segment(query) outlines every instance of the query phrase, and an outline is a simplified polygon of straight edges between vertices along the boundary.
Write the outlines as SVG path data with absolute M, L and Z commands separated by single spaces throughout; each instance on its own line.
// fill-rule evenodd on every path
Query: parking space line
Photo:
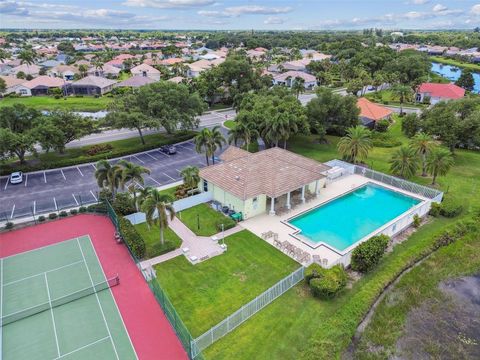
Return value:
M 135 185 L 139 187 L 143 190 L 144 188 L 142 185 L 135 181 L 134 180 Z
M 154 179 L 154 178 L 149 176 L 149 178 L 153 181 L 158 185 L 161 186 L 161 183 Z
M 91 165 L 96 171 L 97 169 L 95 165 L 95 164 L 92 163 Z
M 27 173 L 25 178 L 25 182 L 24 186 L 27 187 L 28 179 L 28 173 Z
M 9 179 L 11 178 L 7 177 L 6 182 L 4 189 L 5 190 L 6 190 L 9 182 Z
M 76 167 L 82 177 L 84 176 L 82 172 L 78 166 Z
M 146 153 L 144 154 L 147 155 L 153 159 L 155 160 L 159 160 L 158 159 L 151 155 L 152 154 Z
M 162 152 L 158 149 L 156 151 L 160 153 L 160 154 L 165 156 L 168 157 L 171 155 L 168 155 Z
M 33 213 L 35 216 L 36 210 L 36 202 L 34 199 L 33 204 Z
M 175 179 L 165 173 L 163 173 L 163 174 L 172 180 L 176 180 Z
M 192 148 L 186 147 L 182 145 L 178 144 L 180 145 L 177 145 L 177 146 L 187 150 L 194 150 Z
M 46 174 L 45 170 L 43 173 L 44 175 L 44 182 L 47 183 Z
M 60 169 L 61 172 L 64 179 L 65 181 L 66 179 L 66 178 L 62 169 Z
M 91 189 L 90 192 L 94 198 L 96 202 L 97 201 L 98 201 L 97 197 L 95 195 L 92 191 Z
M 15 208 L 15 203 L 12 208 L 11 214 L 10 218 L 13 219 L 14 212 Z
M 177 169 L 175 169 L 180 175 L 181 171 L 182 170 Z
M 57 202 L 56 201 L 55 197 L 53 197 L 54 202 L 55 206 L 55 209 L 58 210 Z
M 133 157 L 139 161 L 140 163 L 144 164 L 145 162 L 140 159 L 136 156 L 135 155 L 131 155 L 131 157 Z

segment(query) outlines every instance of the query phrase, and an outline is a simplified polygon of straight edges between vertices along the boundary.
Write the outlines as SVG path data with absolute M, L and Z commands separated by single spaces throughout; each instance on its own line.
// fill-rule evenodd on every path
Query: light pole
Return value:
M 223 245 L 225 245 L 224 238 L 224 224 L 223 223 L 221 224 L 222 228 L 222 241 Z

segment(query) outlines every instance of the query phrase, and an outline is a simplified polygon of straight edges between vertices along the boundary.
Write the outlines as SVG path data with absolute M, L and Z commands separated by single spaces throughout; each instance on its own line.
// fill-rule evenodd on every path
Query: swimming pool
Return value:
M 342 252 L 366 236 L 389 222 L 421 202 L 420 200 L 372 183 L 368 183 L 353 191 L 288 220 L 289 224 L 299 230 L 297 237 L 302 240 L 307 240 L 307 244 L 313 247 L 317 247 L 324 244 L 333 249 Z

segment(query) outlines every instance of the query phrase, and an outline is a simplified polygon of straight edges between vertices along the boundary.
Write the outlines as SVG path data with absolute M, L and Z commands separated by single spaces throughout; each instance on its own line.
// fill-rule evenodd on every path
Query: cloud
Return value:
M 270 25 L 274 25 L 281 24 L 285 23 L 286 19 L 276 16 L 271 16 L 264 20 L 264 24 Z
M 29 14 L 29 10 L 15 1 L 0 1 L 0 13 L 3 14 L 24 16 Z
M 480 4 L 475 4 L 477 5 L 472 6 L 471 10 L 471 14 L 476 15 L 480 15 Z
M 426 4 L 430 2 L 430 0 L 412 0 L 408 2 L 408 4 L 417 5 L 422 5 Z
M 445 6 L 441 4 L 438 4 L 434 6 L 432 10 L 434 11 L 432 12 L 443 12 L 449 9 Z
M 198 15 L 206 17 L 217 17 L 222 16 L 222 12 L 218 11 L 211 11 L 205 10 L 201 10 L 197 12 Z
M 212 5 L 217 2 L 214 0 L 127 0 L 121 5 L 136 7 L 147 7 L 169 9 L 182 9 Z
M 232 16 L 237 16 L 246 14 L 251 15 L 270 15 L 287 13 L 293 10 L 291 7 L 268 7 L 256 5 L 245 5 L 243 6 L 229 7 L 225 8 L 224 13 L 229 14 Z

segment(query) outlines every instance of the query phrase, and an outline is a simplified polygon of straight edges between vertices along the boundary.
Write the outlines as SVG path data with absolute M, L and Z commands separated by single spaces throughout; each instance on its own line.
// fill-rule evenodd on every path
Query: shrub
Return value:
M 389 237 L 382 234 L 373 237 L 357 246 L 352 252 L 351 265 L 352 269 L 363 273 L 367 272 L 374 268 L 377 265 L 384 253 L 389 241 Z
M 219 219 L 216 224 L 216 227 L 219 232 L 222 231 L 222 223 L 225 231 L 232 228 L 235 227 L 236 223 L 234 220 L 228 217 L 225 217 L 225 219 Z
M 69 214 L 65 211 L 61 211 L 59 214 L 60 217 L 67 217 L 68 215 Z
M 375 129 L 378 133 L 379 132 L 383 133 L 387 131 L 390 124 L 388 120 L 387 119 L 383 119 L 375 123 Z
M 396 147 L 401 145 L 401 141 L 394 137 L 388 133 L 384 133 L 376 131 L 377 132 L 372 132 L 372 144 L 377 147 L 382 147 L 387 148 Z
M 137 212 L 136 211 L 133 200 L 129 193 L 124 192 L 126 193 L 118 193 L 116 196 L 114 202 L 113 200 L 112 206 L 117 214 L 124 215 L 133 214 L 131 213 Z
M 463 205 L 450 202 L 444 202 L 441 207 L 440 212 L 441 215 L 448 218 L 453 218 L 461 214 L 463 210 Z
M 14 223 L 12 222 L 8 222 L 6 223 L 4 228 L 7 230 L 12 229 L 14 227 Z
M 58 217 L 56 213 L 50 213 L 48 216 L 49 219 L 53 220 L 57 218 Z
M 430 209 L 429 214 L 434 217 L 438 217 L 440 215 L 441 209 L 441 204 L 435 202 L 431 204 L 431 208 Z
M 321 276 L 312 278 L 309 282 L 310 287 L 312 292 L 315 297 L 324 298 L 332 298 L 337 295 L 339 291 L 343 289 L 346 285 L 348 277 L 344 269 L 341 265 L 336 265 L 329 269 L 323 269 Z
M 413 218 L 413 225 L 416 229 L 417 228 L 421 225 L 421 218 L 417 215 L 419 214 L 415 214 Z
M 44 222 L 46 220 L 45 216 L 41 215 L 36 219 L 40 222 Z
M 87 212 L 87 208 L 83 206 L 82 205 L 79 209 L 79 213 L 86 213 Z
M 94 145 L 90 147 L 86 150 L 86 154 L 90 156 L 93 156 L 98 154 L 107 152 L 112 150 L 113 148 L 114 147 L 110 144 L 106 143 L 107 144 L 100 144 Z
M 54 98 L 58 100 L 59 99 L 62 97 L 61 95 L 57 94 L 53 96 L 55 97 Z
M 122 217 L 119 217 L 119 225 L 121 233 L 125 242 L 132 252 L 136 258 L 141 259 L 145 256 L 145 244 L 142 237 L 136 230 L 134 226 L 126 219 Z
M 304 272 L 305 280 L 309 283 L 311 279 L 316 278 L 322 277 L 324 273 L 326 269 L 325 269 L 318 264 L 317 263 L 313 263 L 305 269 L 305 274 Z
M 89 212 L 100 213 L 107 213 L 107 209 L 106 204 L 102 203 L 97 203 L 99 204 L 94 204 L 87 207 L 87 211 Z
M 76 209 L 71 209 L 70 212 L 71 215 L 76 215 L 78 212 L 78 210 Z
M 433 245 L 433 249 L 437 249 L 443 246 L 446 246 L 454 242 L 459 239 L 465 235 L 469 232 L 475 233 L 478 229 L 478 224 L 477 226 L 478 221 L 470 220 L 468 221 L 461 221 L 455 224 L 435 237 L 434 243 Z

